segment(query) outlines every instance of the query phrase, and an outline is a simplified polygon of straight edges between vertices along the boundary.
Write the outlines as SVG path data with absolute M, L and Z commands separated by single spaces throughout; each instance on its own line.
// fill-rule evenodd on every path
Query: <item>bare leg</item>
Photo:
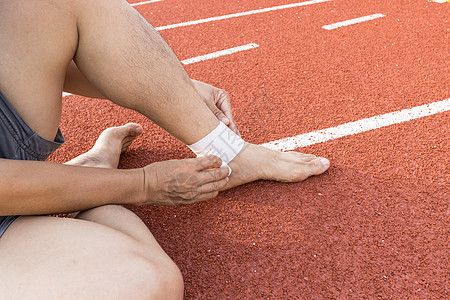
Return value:
M 186 144 L 196 142 L 216 127 L 218 121 L 201 99 L 188 76 L 170 49 L 155 30 L 132 8 L 123 0 L 75 1 L 64 0 L 56 2 L 41 0 L 34 1 L 12 0 L 15 5 L 10 5 L 10 1 L 0 0 L 2 7 L 0 17 L 0 88 L 30 126 L 46 138 L 51 139 L 55 136 L 60 117 L 61 105 L 60 97 L 68 65 L 74 60 L 81 71 L 100 93 L 119 105 L 135 109 L 151 119 Z M 282 154 L 251 145 L 232 162 L 233 171 L 230 187 L 258 179 L 268 179 L 286 181 L 298 181 L 325 171 L 329 165 L 320 164 L 320 159 L 311 159 L 303 155 Z M 24 79 L 31 74 L 37 78 L 31 87 Z M 35 11 L 46 12 L 35 17 Z M 34 20 L 30 26 L 29 19 L 32 15 Z
M 189 77 L 172 51 L 150 24 L 135 10 L 122 0 L 104 1 L 78 1 L 76 8 L 80 9 L 77 22 L 79 36 L 77 49 L 74 60 L 81 71 L 93 85 L 97 87 L 101 93 L 114 102 L 122 106 L 135 109 L 149 118 L 186 144 L 192 144 L 207 134 L 217 126 L 218 121 L 201 99 L 194 87 Z M 88 4 L 91 9 L 85 9 Z
M 40 298 L 71 299 L 181 299 L 183 295 L 183 281 L 179 270 L 159 245 L 143 222 L 132 212 L 120 206 L 109 205 L 91 209 L 78 214 L 75 219 L 58 219 L 50 217 L 22 217 L 15 221 L 0 240 L 0 294 L 6 298 L 13 299 Z M 126 150 L 136 136 L 142 131 L 139 125 L 131 123 L 124 126 L 109 128 L 102 133 L 94 147 L 86 153 L 72 160 L 67 164 L 116 168 L 121 153 Z M 86 274 L 89 274 L 89 284 L 86 284 Z M 26 290 L 19 287 L 26 284 Z
M 106 218 L 117 219 L 122 222 L 131 220 L 130 231 L 140 229 L 130 216 L 121 211 L 117 211 L 115 207 L 106 207 L 98 211 L 93 210 L 87 218 L 101 219 L 99 223 L 84 220 L 38 216 L 21 217 L 13 223 L 0 240 L 0 292 L 3 299 L 182 299 L 183 284 L 180 272 L 176 266 L 158 245 L 151 233 L 142 234 L 143 240 L 138 240 L 116 229 L 101 224 Z
M 38 133 L 49 140 L 54 138 L 59 122 L 61 110 L 61 95 L 67 68 L 73 59 L 86 77 L 106 97 L 119 105 L 137 110 L 145 115 L 187 144 L 194 143 L 217 126 L 218 121 L 198 95 L 190 79 L 171 50 L 159 35 L 141 15 L 123 0 L 75 1 L 67 0 L 55 2 L 44 0 L 30 2 L 23 0 L 0 0 L 1 8 L 0 17 L 0 88 L 27 123 Z M 23 80 L 33 75 L 33 80 Z
M 135 26 L 135 30 L 142 35 L 142 41 L 136 38 L 131 38 L 128 32 L 124 30 L 122 40 L 129 39 L 132 45 L 131 49 L 135 49 L 134 53 L 129 52 L 130 47 L 122 49 L 115 44 L 111 46 L 107 43 L 98 44 L 94 54 L 90 53 L 88 55 L 95 55 L 96 59 L 105 60 L 104 53 L 108 53 L 114 58 L 115 52 L 126 53 L 123 57 L 133 57 L 139 61 L 122 59 L 120 64 L 110 64 L 105 62 L 105 67 L 139 70 L 132 78 L 136 81 L 131 83 L 123 98 L 116 97 L 124 91 L 114 91 L 108 97 L 120 105 L 133 108 L 141 112 L 184 142 L 188 144 L 204 136 L 205 131 L 199 135 L 195 134 L 198 126 L 205 126 L 207 134 L 218 124 L 211 119 L 212 114 L 198 98 L 197 94 L 193 89 L 188 77 L 182 69 L 172 52 L 153 29 L 139 14 L 137 18 L 133 12 L 129 12 L 123 22 L 125 24 L 131 23 Z M 228 188 L 256 180 L 261 179 L 285 181 L 290 182 L 303 180 L 313 175 L 318 175 L 326 171 L 330 165 L 328 160 L 309 155 L 294 152 L 290 153 L 281 153 L 254 145 L 248 144 L 244 151 L 230 164 L 233 170 Z M 88 73 L 95 73 L 103 69 L 91 64 L 83 64 L 82 56 L 77 55 L 76 60 L 81 71 L 97 86 L 104 95 L 108 96 L 107 87 L 103 88 L 102 74 L 98 74 L 91 78 Z M 169 96 L 141 93 L 136 96 L 135 90 L 149 90 L 155 84 L 175 93 Z M 152 78 L 149 78 L 149 70 L 154 67 L 143 68 L 138 65 L 154 66 L 159 70 L 171 70 L 166 74 L 158 73 L 158 75 L 151 74 Z M 169 79 L 164 85 L 155 81 L 158 76 L 165 78 L 178 78 L 176 86 L 169 85 Z M 122 88 L 121 82 L 128 82 L 126 77 L 111 76 L 106 82 L 116 80 L 117 86 Z M 162 99 L 168 99 L 166 107 L 156 106 L 156 101 L 150 103 L 149 99 L 157 99 L 158 95 Z M 194 112 L 197 116 L 191 119 L 190 110 L 183 107 L 196 106 Z M 180 133 L 178 126 L 187 125 L 188 132 Z M 95 29 L 87 26 L 86 30 L 92 31 L 99 30 L 102 26 L 96 25 Z M 111 70 L 105 74 L 118 74 L 120 70 Z M 92 40 L 86 44 L 91 45 L 97 41 Z M 211 120 L 205 124 L 200 120 Z M 172 110 L 174 104 L 177 109 L 183 108 L 179 110 Z M 134 67 L 126 64 L 135 63 Z M 166 59 L 161 60 L 160 54 Z M 158 56 L 151 56 L 157 52 Z M 124 71 L 121 75 L 128 75 Z M 85 53 L 79 50 L 80 55 Z M 122 102 L 121 98 L 127 100 Z

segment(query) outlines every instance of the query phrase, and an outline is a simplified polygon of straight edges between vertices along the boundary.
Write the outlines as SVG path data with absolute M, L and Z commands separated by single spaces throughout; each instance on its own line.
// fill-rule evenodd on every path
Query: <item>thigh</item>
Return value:
M 61 111 L 61 94 L 67 68 L 75 53 L 78 39 L 76 24 L 76 20 L 67 8 L 63 7 L 62 2 L 41 0 L 32 1 L 22 0 L 0 0 L 0 89 L 20 115 L 31 128 L 40 135 L 49 140 L 53 140 L 58 128 Z
M 130 299 L 147 297 L 162 287 L 161 278 L 170 277 L 170 270 L 174 268 L 174 264 L 157 245 L 156 241 L 152 244 L 144 245 L 128 235 L 104 225 L 88 221 L 75 219 L 47 217 L 28 216 L 19 218 L 13 223 L 0 240 L 0 294 L 7 299 L 59 299 L 63 298 L 84 299 Z M 169 273 L 159 272 L 167 268 Z
M 138 216 L 128 209 L 119 205 L 106 205 L 79 212 L 75 217 L 75 218 L 92 222 L 103 225 L 116 230 L 132 238 L 146 247 L 150 248 L 151 252 L 157 254 L 168 257 L 159 245 L 152 234 L 142 220 Z

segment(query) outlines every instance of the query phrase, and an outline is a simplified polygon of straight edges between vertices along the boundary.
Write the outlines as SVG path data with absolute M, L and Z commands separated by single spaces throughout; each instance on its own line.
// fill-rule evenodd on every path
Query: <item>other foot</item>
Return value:
M 243 149 L 229 164 L 232 171 L 229 182 L 224 189 L 228 189 L 243 184 L 261 179 L 266 180 L 272 180 L 286 182 L 295 182 L 302 181 L 311 176 L 321 174 L 327 170 L 330 164 L 327 159 L 308 154 L 304 154 L 292 151 L 290 152 L 282 152 L 276 151 L 257 145 L 246 143 Z
M 65 164 L 82 166 L 108 168 L 117 168 L 121 154 L 126 151 L 136 137 L 142 132 L 142 128 L 140 125 L 133 123 L 129 123 L 122 126 L 109 128 L 103 131 L 92 148 L 87 152 L 77 157 Z

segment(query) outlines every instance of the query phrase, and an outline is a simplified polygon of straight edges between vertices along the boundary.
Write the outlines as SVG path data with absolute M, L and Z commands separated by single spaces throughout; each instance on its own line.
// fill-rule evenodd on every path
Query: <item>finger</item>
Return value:
M 218 196 L 219 192 L 217 191 L 213 191 L 215 192 L 205 193 L 200 195 L 195 199 L 196 200 L 190 203 L 192 203 L 204 201 L 209 200 Z
M 239 136 L 241 136 L 239 130 L 238 130 L 236 125 L 235 125 L 233 117 L 231 112 L 223 113 L 221 110 L 220 113 L 216 113 L 217 118 L 222 122 L 231 130 L 236 134 Z
M 224 124 L 228 126 L 230 124 L 230 120 L 229 119 L 223 112 L 223 111 L 213 104 L 212 103 L 210 108 L 213 113 L 219 121 L 223 122 Z
M 192 204 L 198 202 L 207 200 L 213 198 L 217 196 L 219 192 L 218 190 L 214 190 L 210 192 L 200 193 L 196 194 L 195 196 L 185 195 L 174 200 L 168 205 L 177 205 L 177 206 L 181 205 L 185 205 Z
M 216 117 L 217 119 L 223 123 L 228 126 L 231 122 L 229 118 L 225 115 L 223 111 L 216 106 L 216 104 L 208 101 L 207 100 L 206 104 L 211 111 Z
M 229 181 L 229 179 L 230 178 L 226 177 L 225 178 L 218 181 L 216 181 L 210 182 L 201 186 L 198 191 L 199 191 L 200 194 L 210 193 L 212 192 L 219 191 L 225 187 Z
M 195 170 L 200 171 L 201 171 L 220 168 L 222 164 L 222 160 L 218 157 L 213 155 L 205 155 L 207 156 L 202 156 L 192 159 L 195 164 Z
M 222 91 L 219 96 L 219 100 L 216 103 L 217 106 L 223 113 L 228 122 L 228 123 L 223 122 L 234 132 L 240 137 L 240 133 L 235 124 L 233 116 L 232 111 L 230 100 L 228 95 L 226 92 Z
M 232 114 L 232 110 L 230 102 L 228 99 L 223 99 L 225 100 L 219 100 L 216 104 L 218 108 L 222 113 L 224 118 L 226 118 L 230 123 L 233 118 Z
M 226 111 L 222 114 L 225 116 L 221 119 L 227 120 L 222 122 L 235 133 L 239 136 L 241 136 L 239 131 L 236 126 L 232 115 L 231 109 L 228 111 Z
M 204 171 L 200 173 L 199 182 L 200 186 L 208 183 L 217 182 L 227 178 L 229 173 L 229 168 L 226 166 L 223 167 L 211 170 Z
M 229 125 L 228 126 L 232 131 L 240 137 L 241 137 L 241 135 L 236 125 L 235 126 L 234 120 L 231 120 Z

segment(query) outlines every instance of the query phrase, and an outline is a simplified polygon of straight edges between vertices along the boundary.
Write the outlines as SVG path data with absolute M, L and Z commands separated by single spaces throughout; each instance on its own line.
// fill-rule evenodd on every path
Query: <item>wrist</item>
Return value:
M 125 170 L 128 180 L 130 180 L 130 184 L 128 185 L 130 188 L 128 191 L 128 195 L 121 200 L 121 204 L 132 205 L 141 205 L 147 203 L 147 193 L 145 183 L 145 179 L 147 175 L 144 168 Z

